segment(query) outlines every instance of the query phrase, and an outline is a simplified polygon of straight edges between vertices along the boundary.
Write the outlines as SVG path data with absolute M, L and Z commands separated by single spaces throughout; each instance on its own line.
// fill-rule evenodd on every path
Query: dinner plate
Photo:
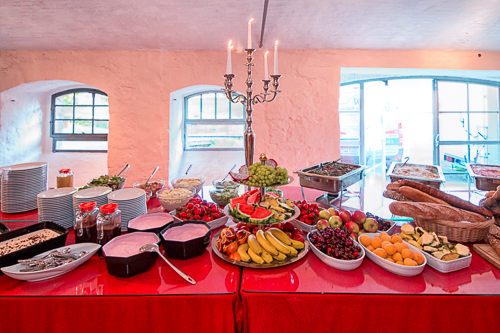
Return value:
M 85 262 L 91 257 L 100 249 L 101 245 L 93 243 L 80 243 L 54 249 L 59 251 L 69 247 L 72 253 L 77 253 L 81 251 L 88 251 L 88 253 L 82 257 L 70 263 L 46 270 L 33 272 L 20 272 L 20 269 L 24 268 L 24 265 L 18 264 L 1 268 L 2 272 L 6 275 L 17 280 L 22 280 L 30 282 L 45 280 L 59 276 L 69 272 L 73 270 Z M 46 255 L 50 252 L 55 250 L 51 250 L 33 257 L 36 258 L 40 258 Z
M 33 162 L 31 163 L 27 163 L 17 164 L 9 166 L 2 167 L 2 169 L 10 169 L 9 171 L 31 170 L 34 169 L 46 167 L 49 164 L 46 162 Z
M 112 189 L 108 187 L 93 187 L 95 188 L 90 188 L 81 190 L 73 194 L 73 197 L 79 199 L 93 198 L 96 197 L 111 193 Z
M 53 199 L 71 195 L 77 191 L 77 189 L 73 187 L 64 187 L 62 188 L 58 188 L 45 191 L 38 194 L 37 197 L 41 199 Z
M 124 189 L 118 190 L 112 192 L 112 193 L 108 194 L 108 199 L 110 200 L 117 201 L 121 201 L 132 200 L 137 199 L 144 195 L 145 198 L 146 193 L 143 189 L 137 188 L 128 188 Z

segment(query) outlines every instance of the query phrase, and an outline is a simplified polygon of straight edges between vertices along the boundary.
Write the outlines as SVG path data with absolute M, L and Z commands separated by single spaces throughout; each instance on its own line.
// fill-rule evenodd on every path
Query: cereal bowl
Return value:
M 194 187 L 196 191 L 195 194 L 198 194 L 202 188 L 205 182 L 205 177 L 201 176 L 199 177 L 185 177 L 177 178 L 172 180 L 172 187 L 177 188 Z
M 167 212 L 171 211 L 186 204 L 196 193 L 195 187 L 183 187 L 177 188 L 168 186 L 159 191 L 157 195 L 160 202 Z
M 134 183 L 133 186 L 135 188 L 139 188 L 144 189 L 150 198 L 148 198 L 148 199 L 157 197 L 157 193 L 163 188 L 165 184 L 165 180 L 159 179 L 155 179 L 157 180 L 151 179 L 146 185 L 146 179 L 142 180 Z

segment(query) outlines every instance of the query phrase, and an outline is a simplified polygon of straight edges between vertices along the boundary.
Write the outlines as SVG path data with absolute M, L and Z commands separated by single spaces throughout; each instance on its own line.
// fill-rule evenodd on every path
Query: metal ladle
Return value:
M 147 184 L 158 170 L 159 168 L 159 166 L 156 166 L 156 167 L 151 175 L 146 182 L 145 185 L 146 186 Z
M 143 245 L 140 249 L 141 252 L 156 252 L 168 265 L 182 277 L 187 281 L 192 284 L 196 284 L 196 281 L 188 275 L 183 272 L 175 266 L 165 257 L 160 253 L 158 245 L 154 244 L 145 244 L 147 245 Z

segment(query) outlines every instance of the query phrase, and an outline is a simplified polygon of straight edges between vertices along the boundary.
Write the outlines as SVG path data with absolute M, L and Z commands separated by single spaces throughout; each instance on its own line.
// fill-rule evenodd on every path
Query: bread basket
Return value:
M 468 222 L 464 221 L 460 222 L 444 220 L 438 220 L 414 218 L 414 223 L 425 230 L 432 231 L 441 236 L 446 236 L 449 241 L 464 243 L 481 241 L 486 238 L 489 233 L 490 226 L 495 223 L 495 219 L 493 218 L 480 222 Z

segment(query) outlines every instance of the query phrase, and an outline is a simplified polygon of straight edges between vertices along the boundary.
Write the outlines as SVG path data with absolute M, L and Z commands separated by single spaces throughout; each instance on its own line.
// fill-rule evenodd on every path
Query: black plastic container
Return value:
M 109 243 L 103 247 L 103 253 L 105 257 L 106 262 L 108 271 L 109 274 L 118 277 L 130 277 L 146 271 L 150 269 L 154 264 L 159 255 L 155 252 L 144 252 L 128 257 L 115 257 L 106 255 L 105 248 Z M 156 243 L 158 246 L 160 243 L 160 238 L 155 234 L 158 239 Z M 122 235 L 122 237 L 127 235 Z
M 68 235 L 68 231 L 67 229 L 52 222 L 41 222 L 30 226 L 0 234 L 0 242 L 15 238 L 32 232 L 44 229 L 50 229 L 60 234 L 60 235 L 41 243 L 10 253 L 0 257 L 0 267 L 10 266 L 17 263 L 21 259 L 28 259 L 41 253 L 64 246 Z
M 151 232 L 156 234 L 159 235 L 163 229 L 164 229 L 170 224 L 174 222 L 174 219 L 172 215 L 172 221 L 169 222 L 164 224 L 164 225 L 158 227 L 147 229 L 138 229 L 127 226 L 127 232 L 131 233 L 132 232 Z M 149 214 L 146 215 L 161 214 L 168 214 L 166 213 L 151 213 Z M 138 219 L 140 217 L 139 215 Z
M 174 223 L 169 225 L 161 231 L 160 236 L 165 250 L 168 257 L 176 259 L 189 259 L 201 255 L 210 242 L 212 229 L 209 224 L 203 221 L 197 221 L 193 220 L 191 221 L 186 221 L 178 223 Z M 186 224 L 202 224 L 208 228 L 207 232 L 202 236 L 186 241 L 180 241 L 164 240 L 164 234 L 171 228 L 179 227 Z
M 10 231 L 9 228 L 2 223 L 0 223 L 0 234 L 2 234 L 6 233 Z

